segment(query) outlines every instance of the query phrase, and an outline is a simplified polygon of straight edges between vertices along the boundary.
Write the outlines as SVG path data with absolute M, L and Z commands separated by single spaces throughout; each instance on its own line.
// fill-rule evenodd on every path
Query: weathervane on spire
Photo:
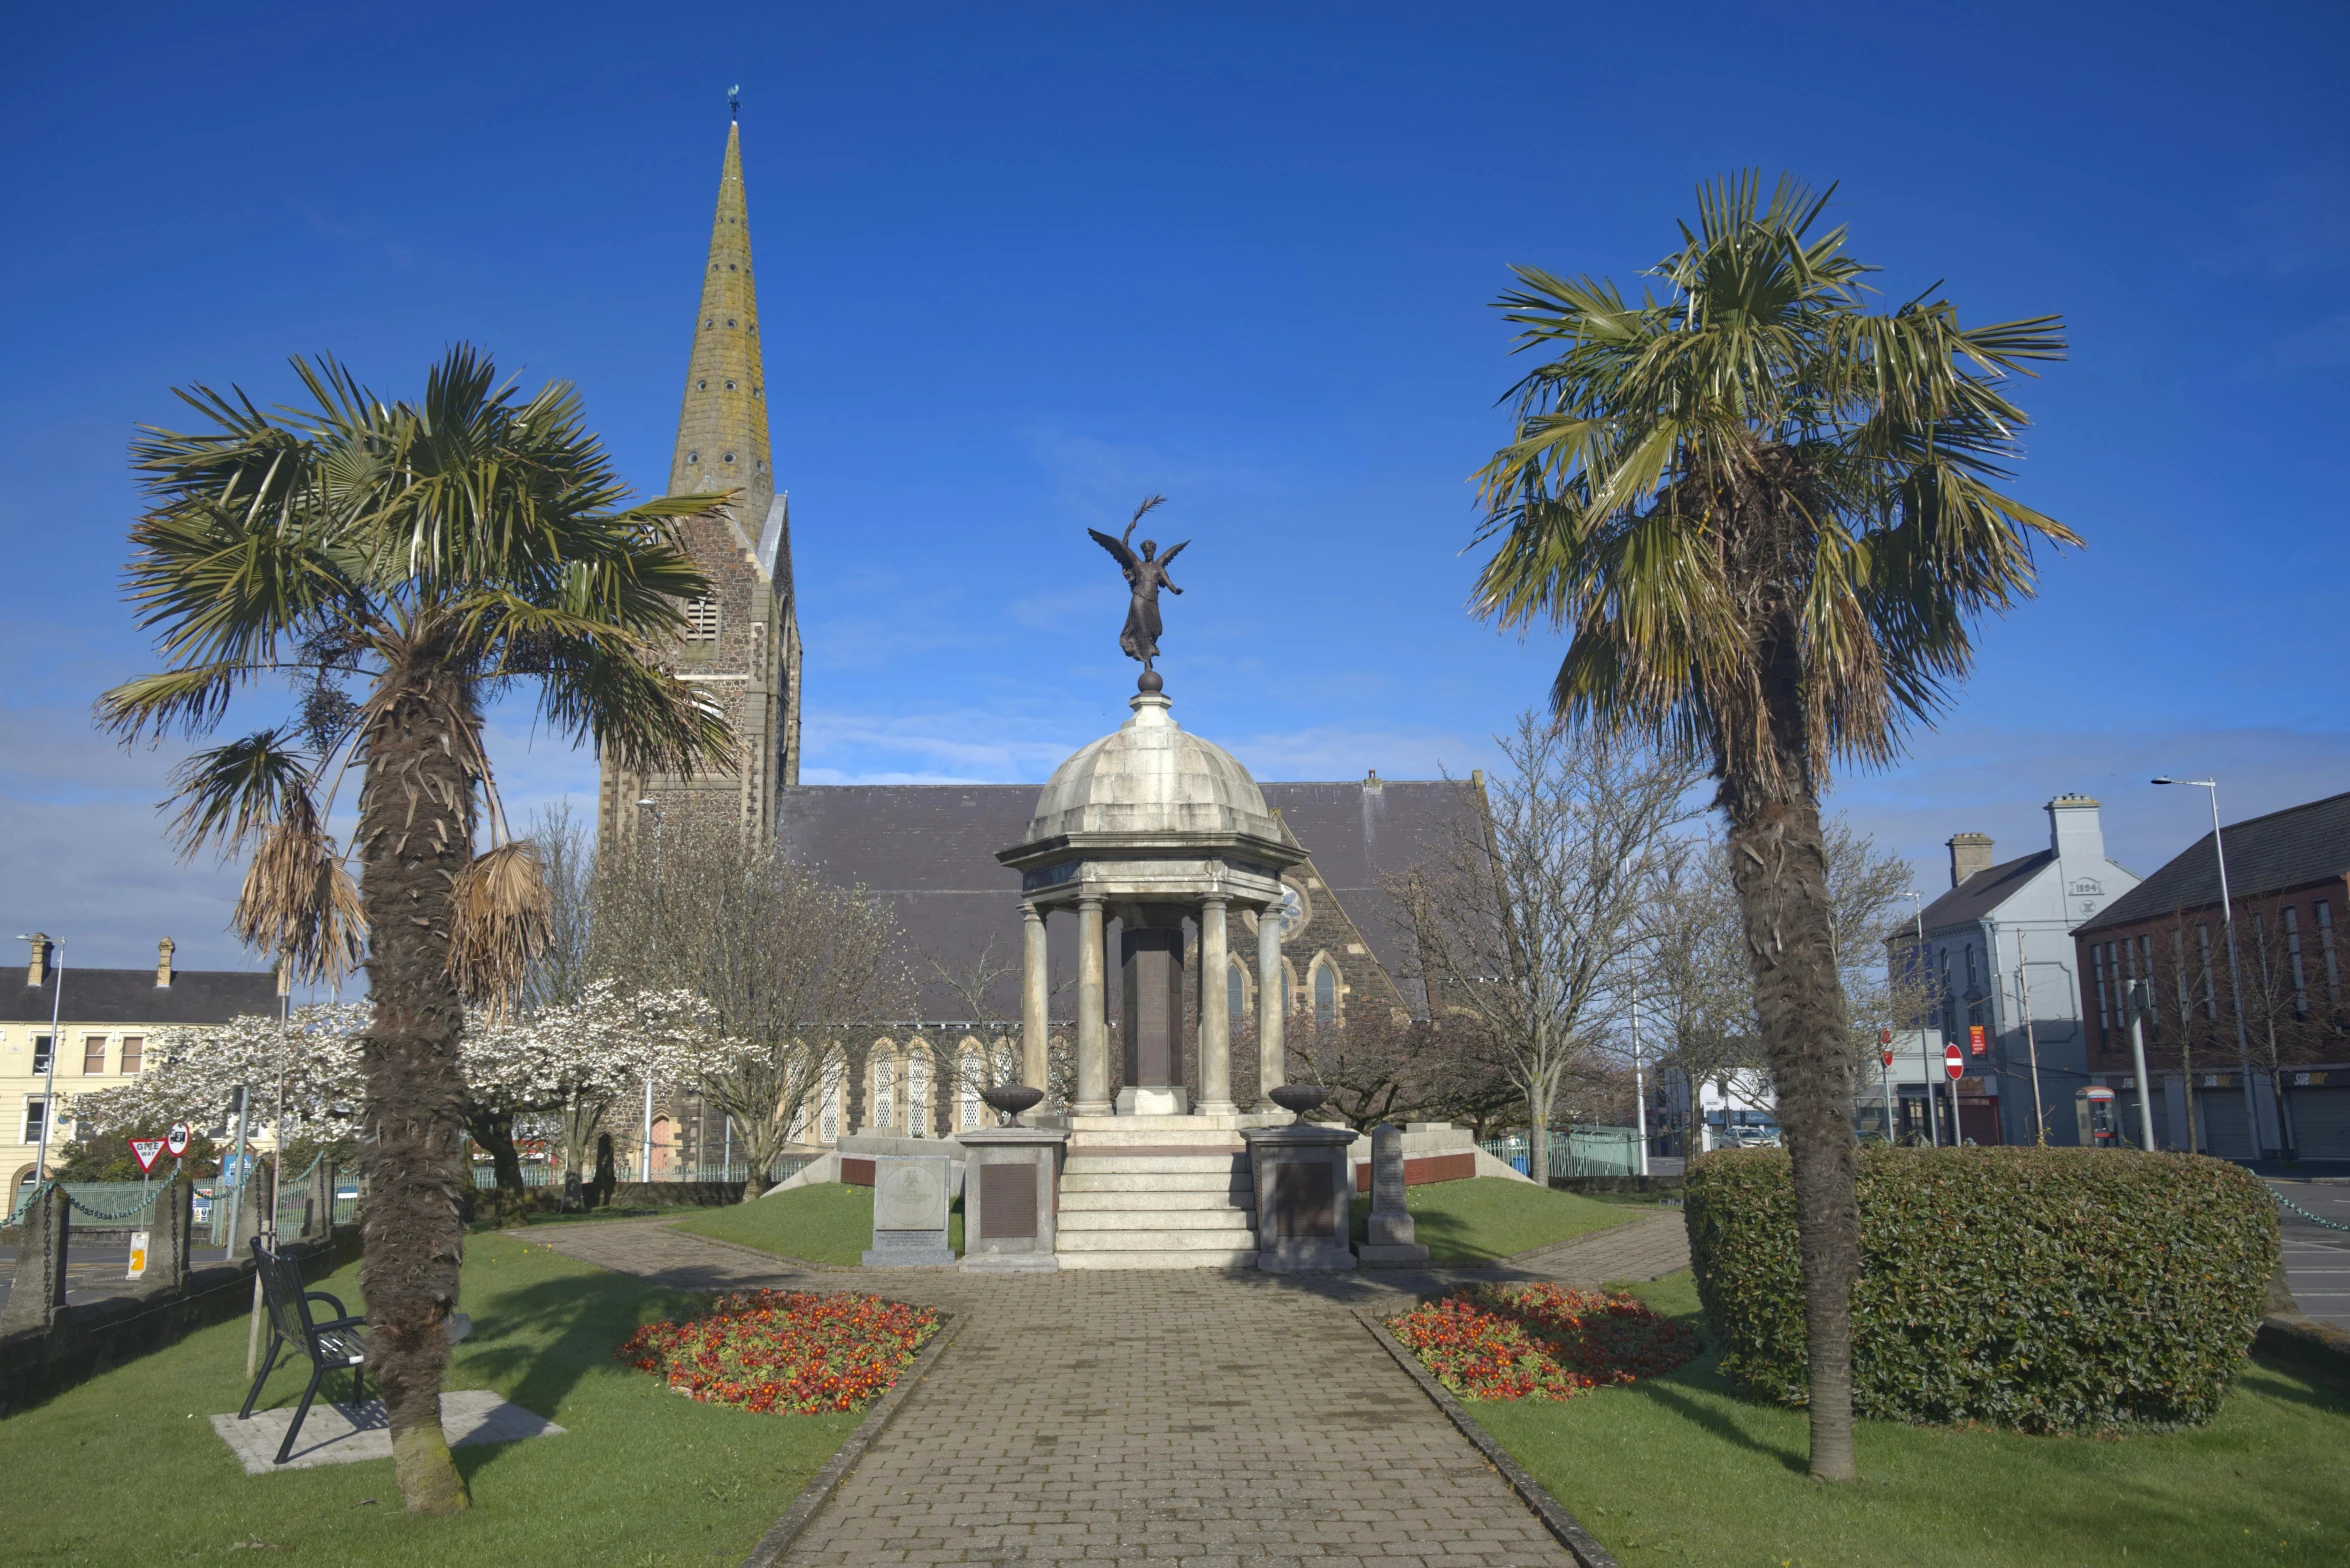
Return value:
M 739 103 L 740 85 L 736 84 L 729 89 L 730 116 L 739 120 Z

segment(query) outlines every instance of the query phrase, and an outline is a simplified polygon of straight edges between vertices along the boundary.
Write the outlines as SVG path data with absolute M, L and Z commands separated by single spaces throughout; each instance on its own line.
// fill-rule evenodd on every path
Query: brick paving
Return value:
M 1574 1560 L 1371 1339 L 1350 1309 L 1359 1304 L 1394 1308 L 1461 1278 L 1551 1278 L 1574 1284 L 1653 1277 L 1688 1264 L 1679 1214 L 1657 1214 L 1530 1254 L 1502 1268 L 1275 1276 L 1246 1271 L 1087 1271 L 1004 1279 L 941 1269 L 874 1271 L 803 1267 L 645 1223 L 616 1222 L 531 1231 L 530 1238 L 585 1260 L 686 1288 L 874 1289 L 962 1315 L 959 1336 L 784 1560 L 799 1568 L 980 1562 L 1262 1564 L 1320 1568 L 1484 1568 L 1488 1565 L 1570 1565 Z

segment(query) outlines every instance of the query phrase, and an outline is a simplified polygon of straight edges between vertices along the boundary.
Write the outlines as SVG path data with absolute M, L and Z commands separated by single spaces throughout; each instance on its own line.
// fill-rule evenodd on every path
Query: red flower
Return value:
M 760 1414 L 780 1410 L 805 1414 L 856 1410 L 893 1385 L 896 1375 L 937 1328 L 936 1313 L 868 1296 L 761 1291 L 720 1296 L 706 1315 L 683 1323 L 661 1322 L 638 1329 L 614 1353 L 629 1365 L 665 1376 L 669 1385 L 701 1401 L 733 1404 Z
M 1664 1319 L 1638 1300 L 1546 1284 L 1526 1286 L 1482 1286 L 1424 1305 L 1386 1324 L 1401 1344 L 1416 1351 L 1433 1376 L 1459 1396 L 1482 1399 L 1568 1398 L 1597 1385 L 1627 1383 L 1674 1369 L 1698 1353 L 1698 1339 L 1686 1326 Z

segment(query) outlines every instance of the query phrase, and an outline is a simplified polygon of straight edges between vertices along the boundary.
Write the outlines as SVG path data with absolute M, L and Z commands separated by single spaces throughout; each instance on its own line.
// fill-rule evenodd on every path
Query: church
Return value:
M 983 1124 L 984 1061 L 1029 1059 L 1021 1077 L 1047 1089 L 1046 1050 L 1067 1069 L 1051 1082 L 1050 1109 L 1173 1108 L 1257 1112 L 1281 1077 L 1277 1051 L 1287 1018 L 1328 1027 L 1361 1010 L 1425 1015 L 1387 883 L 1480 797 L 1482 781 L 1256 782 L 1220 748 L 1186 733 L 1150 674 L 1133 700 L 1137 720 L 1072 756 L 1040 799 L 1040 785 L 800 785 L 802 669 L 788 495 L 773 467 L 739 123 L 729 127 L 667 490 L 737 493 L 724 516 L 688 521 L 683 536 L 713 591 L 688 607 L 674 666 L 726 708 L 740 741 L 740 771 L 685 780 L 628 774 L 606 762 L 599 783 L 599 836 L 641 833 L 649 820 L 728 819 L 838 883 L 860 885 L 891 904 L 902 937 L 914 1017 L 874 1021 L 799 1132 L 802 1144 L 826 1148 L 848 1133 L 939 1137 Z M 1118 767 L 1173 768 L 1187 823 L 1222 823 L 1196 844 L 1211 868 L 1200 888 L 1071 898 L 1063 919 L 1046 879 L 1071 873 L 1005 858 L 1036 837 L 1054 799 L 1078 830 L 1130 811 L 1098 802 L 1140 787 Z M 688 1100 L 655 1125 L 654 1158 L 691 1166 L 717 1160 L 722 1127 Z M 1137 1057 L 1145 973 L 1160 1010 L 1175 1015 L 1160 1059 Z M 972 976 L 1005 981 L 992 1017 L 971 1018 Z M 1093 1039 L 1105 1026 L 1123 1050 Z

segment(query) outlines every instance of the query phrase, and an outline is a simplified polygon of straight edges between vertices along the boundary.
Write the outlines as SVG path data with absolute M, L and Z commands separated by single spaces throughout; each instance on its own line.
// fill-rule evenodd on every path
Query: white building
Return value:
M 1979 1143 L 2034 1143 L 2035 1070 L 2050 1144 L 2078 1143 L 2072 1097 L 2090 1082 L 2080 983 L 2071 931 L 2139 884 L 2140 878 L 2106 856 L 2097 800 L 2068 793 L 2049 802 L 2050 838 L 2048 848 L 1996 864 L 1990 837 L 1964 832 L 1949 839 L 1952 887 L 1919 915 L 1931 1007 L 1917 1023 L 1966 1050 L 1968 1071 L 1960 1081 L 1961 1132 Z M 1897 972 L 1915 959 L 1917 929 L 1889 938 L 1889 960 Z M 1948 1104 L 1938 1070 L 1931 1081 Z

